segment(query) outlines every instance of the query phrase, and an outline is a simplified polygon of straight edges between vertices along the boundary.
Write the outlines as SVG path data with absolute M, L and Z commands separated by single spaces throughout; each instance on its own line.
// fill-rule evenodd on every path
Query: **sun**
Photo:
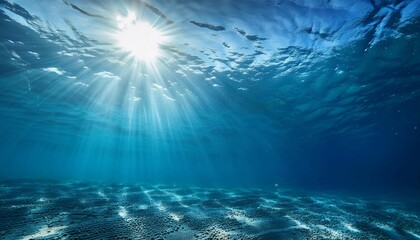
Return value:
M 118 26 L 119 30 L 116 36 L 118 45 L 123 51 L 127 52 L 132 56 L 138 59 L 143 61 L 150 62 L 156 60 L 160 55 L 160 47 L 164 40 L 164 38 L 161 32 L 146 22 L 141 22 L 136 20 L 136 16 L 131 12 L 127 17 L 117 17 Z

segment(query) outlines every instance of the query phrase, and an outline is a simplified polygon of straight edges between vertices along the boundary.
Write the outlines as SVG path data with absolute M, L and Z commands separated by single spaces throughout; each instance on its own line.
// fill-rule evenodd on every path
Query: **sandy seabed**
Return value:
M 296 191 L 249 189 L 224 189 L 168 186 L 164 185 L 71 183 L 53 181 L 9 180 L 0 182 L 0 239 L 420 239 L 420 209 L 418 201 L 388 201 L 378 198 Z

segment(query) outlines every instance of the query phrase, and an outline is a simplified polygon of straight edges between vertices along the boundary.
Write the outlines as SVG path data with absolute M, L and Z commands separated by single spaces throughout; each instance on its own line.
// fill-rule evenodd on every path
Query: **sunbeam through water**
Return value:
M 48 0 L 0 0 L 0 239 L 152 239 L 418 239 L 420 235 L 419 208 L 420 170 L 420 0 L 414 0 L 219 0 L 205 1 L 183 0 Z

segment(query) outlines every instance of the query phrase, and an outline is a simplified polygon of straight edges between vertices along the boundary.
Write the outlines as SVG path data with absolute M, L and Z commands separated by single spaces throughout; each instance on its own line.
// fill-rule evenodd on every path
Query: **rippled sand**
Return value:
M 418 202 L 405 202 L 378 200 L 371 197 L 354 197 L 291 191 L 266 191 L 258 189 L 237 189 L 183 188 L 175 186 L 151 185 L 105 185 L 80 183 L 40 182 L 26 181 L 4 181 L 0 183 L 0 239 L 173 239 L 419 239 L 420 233 L 419 206 Z

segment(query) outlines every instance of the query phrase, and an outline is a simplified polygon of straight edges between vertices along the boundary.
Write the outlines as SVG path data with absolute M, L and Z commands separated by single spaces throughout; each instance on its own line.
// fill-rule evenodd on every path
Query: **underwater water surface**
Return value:
M 58 0 L 46 1 L 24 0 L 0 0 L 0 239 L 148 238 L 183 239 L 420 239 L 420 22 L 420 0 L 244 0 L 240 1 L 152 0 Z

